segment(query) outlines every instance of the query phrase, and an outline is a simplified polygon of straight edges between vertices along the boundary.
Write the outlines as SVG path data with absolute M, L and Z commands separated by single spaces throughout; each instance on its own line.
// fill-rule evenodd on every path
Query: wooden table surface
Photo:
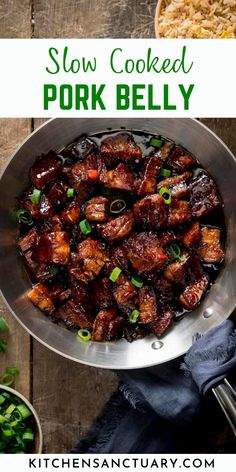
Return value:
M 60 453 L 68 451 L 82 434 L 87 431 L 91 423 L 100 411 L 117 384 L 116 376 L 110 371 L 83 366 L 65 359 L 46 348 L 30 337 L 9 313 L 3 302 L 0 306 L 1 312 L 9 322 L 11 328 L 8 338 L 9 348 L 6 354 L 1 354 L 0 368 L 3 372 L 6 366 L 16 366 L 20 368 L 20 374 L 15 385 L 18 390 L 31 400 L 39 414 L 43 429 L 45 453 Z M 154 16 L 156 0 L 14 0 L 0 0 L 0 38 L 60 38 L 107 37 L 150 38 L 154 37 Z M 8 158 L 27 135 L 44 121 L 42 119 L 0 119 L 0 163 L 2 167 Z M 235 154 L 236 152 L 236 119 L 206 119 L 202 121 L 220 136 Z M 222 448 L 228 429 L 217 440 Z

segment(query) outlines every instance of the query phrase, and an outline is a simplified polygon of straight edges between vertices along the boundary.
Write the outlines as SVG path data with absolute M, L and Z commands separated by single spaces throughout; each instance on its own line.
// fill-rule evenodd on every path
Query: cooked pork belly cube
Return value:
M 67 146 L 65 150 L 66 154 L 69 153 L 75 158 L 78 159 L 82 159 L 86 157 L 87 155 L 97 151 L 97 146 L 95 142 L 91 139 L 85 136 L 81 136 L 78 140 Z
M 109 324 L 106 336 L 106 341 L 110 341 L 121 338 L 123 331 L 124 321 L 125 321 L 123 317 L 121 316 L 117 316 L 117 317 L 110 321 Z
M 67 191 L 68 187 L 64 182 L 60 181 L 55 183 L 54 183 L 51 187 L 47 195 L 50 201 L 56 206 L 65 204 L 67 201 Z
M 109 136 L 102 141 L 100 150 L 106 164 L 111 164 L 109 163 L 115 162 L 119 160 L 129 163 L 129 162 L 133 163 L 137 163 L 141 160 L 142 156 L 142 152 L 139 146 L 135 142 L 133 137 L 131 134 L 122 132 L 117 134 L 113 136 Z
M 85 212 L 86 219 L 89 221 L 98 222 L 102 223 L 107 221 L 107 220 L 109 216 L 109 201 L 106 197 L 100 196 L 91 199 L 87 202 Z
M 45 194 L 41 195 L 40 200 L 38 204 L 33 203 L 32 200 L 32 196 L 33 192 L 32 190 L 24 194 L 24 195 L 20 203 L 20 208 L 24 208 L 30 212 L 35 219 L 41 220 L 52 217 L 54 214 L 54 210 L 53 206 L 51 202 L 47 197 Z
M 112 290 L 112 284 L 108 278 L 107 277 L 103 277 L 95 280 L 92 289 L 92 296 L 93 302 L 96 308 L 100 310 L 104 309 L 115 305 L 115 301 Z
M 105 175 L 104 176 L 103 181 L 104 185 L 108 188 L 129 191 L 133 191 L 134 176 L 133 174 L 124 163 L 120 163 L 115 169 L 107 171 Z
M 99 241 L 93 240 L 92 238 L 88 238 L 79 243 L 77 251 L 79 268 L 81 272 L 80 275 L 78 273 L 77 276 L 81 281 L 86 282 L 95 278 L 99 274 L 103 267 L 106 262 L 109 258 L 109 253 L 104 244 Z
M 179 232 L 171 230 L 165 230 L 163 231 L 158 233 L 158 238 L 160 246 L 170 245 L 171 244 L 177 241 L 178 241 L 182 240 L 183 237 L 182 232 L 179 231 Z
M 118 217 L 104 224 L 97 224 L 97 230 L 101 235 L 105 239 L 109 242 L 119 241 L 125 238 L 132 230 L 134 226 L 134 221 L 133 212 L 130 210 Z
M 49 184 L 51 185 L 53 181 L 55 181 L 58 176 L 62 171 L 62 160 L 54 151 L 50 151 L 48 154 L 37 160 L 33 166 L 31 167 L 30 174 L 31 179 L 34 184 L 36 188 L 41 189 L 45 187 L 45 185 Z
M 59 231 L 63 229 L 63 225 L 61 220 L 58 215 L 53 216 L 50 220 L 51 228 L 52 231 Z
M 184 252 L 182 255 L 184 259 L 182 260 L 184 261 L 177 260 L 173 262 L 167 266 L 164 272 L 164 276 L 170 281 L 173 283 L 177 283 L 177 284 L 181 283 L 183 284 L 185 280 L 186 270 L 187 272 L 189 261 L 189 254 Z
M 18 240 L 17 245 L 21 252 L 24 253 L 31 249 L 33 249 L 37 246 L 38 242 L 38 234 L 36 230 L 35 229 L 31 229 L 30 231 Z
M 160 159 L 163 163 L 164 164 L 167 160 L 170 155 L 171 152 L 174 146 L 172 143 L 165 143 L 162 147 L 155 150 L 150 155 Z
M 114 319 L 117 315 L 117 312 L 115 308 L 107 308 L 109 309 L 100 310 L 95 319 L 93 326 L 92 340 L 98 342 L 105 341 L 109 331 L 109 327 L 110 321 Z
M 210 178 L 208 174 L 202 172 L 202 173 L 197 176 L 191 183 L 189 187 L 190 189 L 190 204 L 192 209 L 192 213 L 194 217 L 198 218 L 207 215 L 211 211 L 218 207 L 221 204 L 214 181 Z
M 46 263 L 52 263 L 65 265 L 69 262 L 70 254 L 69 236 L 68 236 L 67 232 L 63 231 L 54 231 L 56 232 L 47 233 L 40 236 L 38 244 L 36 251 L 36 258 L 39 262 Z
M 75 302 L 82 303 L 90 301 L 90 295 L 91 297 L 90 288 L 87 284 L 84 283 L 72 276 L 71 278 L 70 276 L 70 287 L 72 296 L 75 301 Z
M 147 157 L 145 160 L 144 166 L 139 178 L 136 179 L 134 185 L 135 190 L 138 195 L 143 196 L 150 194 L 154 194 L 156 191 L 156 180 L 163 166 L 163 162 L 158 158 L 153 156 L 151 157 Z
M 142 223 L 149 229 L 157 229 L 163 227 L 167 221 L 168 215 L 168 205 L 166 205 L 163 198 L 158 194 L 152 194 L 154 195 L 147 196 L 135 203 L 133 207 L 134 215 L 135 219 L 138 223 Z
M 188 279 L 190 283 L 198 281 L 202 276 L 203 274 L 203 268 L 201 262 L 197 253 L 193 251 L 192 251 L 189 256 L 188 265 Z
M 170 156 L 168 160 L 168 165 L 176 171 L 179 172 L 184 172 L 190 169 L 196 162 L 196 160 L 190 153 L 180 146 L 176 146 Z
M 157 191 L 160 191 L 161 188 L 164 187 L 168 188 L 170 190 L 172 197 L 179 198 L 184 198 L 188 193 L 188 187 L 187 182 L 191 179 L 192 175 L 193 174 L 189 172 L 185 172 L 185 173 L 171 177 L 165 179 L 160 181 L 157 186 Z
M 58 313 L 58 317 L 65 323 L 68 328 L 82 328 L 87 329 L 92 328 L 93 324 L 93 318 L 90 310 L 88 305 L 82 305 L 81 303 L 77 303 L 74 299 L 70 299 L 70 300 L 59 308 Z
M 100 156 L 95 154 L 91 154 L 86 157 L 82 162 L 78 162 L 72 167 L 71 172 L 71 179 L 70 183 L 76 190 L 81 198 L 87 198 L 90 190 L 94 183 L 102 182 L 104 176 L 106 172 L 106 168 L 103 160 Z
M 161 269 L 166 262 L 168 257 L 164 251 L 159 244 L 158 238 L 155 234 L 143 232 L 129 238 L 125 245 L 127 256 L 134 269 L 138 272 L 143 273 Z
M 81 210 L 80 212 L 80 204 L 78 199 L 76 199 L 70 203 L 66 206 L 65 207 L 60 214 L 60 218 L 63 223 L 68 224 L 75 224 L 79 222 Z
M 199 221 L 192 223 L 190 227 L 186 230 L 184 234 L 183 241 L 184 245 L 188 248 L 193 246 L 197 244 L 200 241 L 201 237 L 201 227 Z
M 26 264 L 31 270 L 34 274 L 35 276 L 37 271 L 37 270 L 39 266 L 39 263 L 34 259 L 35 255 L 33 250 L 29 250 L 24 253 L 24 259 L 26 263 Z
M 150 280 L 154 287 L 158 295 L 158 300 L 161 300 L 167 303 L 173 300 L 174 296 L 173 285 L 168 280 L 161 276 L 157 277 L 158 276 L 154 275 L 154 279 Z
M 137 290 L 136 289 L 132 283 L 125 274 L 121 273 L 115 283 L 115 287 L 113 290 L 113 294 L 116 301 L 118 305 L 124 305 L 128 302 L 137 294 Z
M 113 248 L 110 252 L 110 257 L 109 261 L 105 264 L 104 270 L 109 277 L 111 273 L 115 267 L 118 267 L 123 270 L 127 271 L 129 266 L 129 262 L 125 251 L 123 247 L 116 247 L 118 248 Z
M 190 220 L 192 216 L 189 204 L 187 201 L 181 200 L 172 199 L 172 200 L 168 217 L 168 226 L 172 227 L 175 226 L 180 225 Z
M 144 325 L 131 325 L 129 326 L 125 326 L 124 329 L 124 336 L 126 340 L 130 343 L 137 339 L 140 339 L 146 336 L 148 333 L 147 327 Z
M 201 241 L 197 251 L 199 255 L 202 262 L 211 264 L 212 263 L 221 263 L 224 258 L 224 252 L 220 241 L 221 233 L 219 229 L 215 228 L 203 227 L 201 230 Z
M 28 297 L 31 302 L 37 307 L 41 310 L 47 312 L 45 313 L 52 314 L 55 310 L 55 306 L 51 298 L 50 293 L 50 292 L 47 286 L 41 283 L 39 283 L 32 288 L 28 294 Z
M 171 310 L 167 309 L 161 314 L 153 321 L 148 325 L 148 327 L 152 333 L 154 333 L 157 337 L 161 337 L 170 325 L 172 324 L 174 316 L 173 312 Z
M 155 320 L 157 316 L 157 307 L 156 296 L 153 288 L 152 287 L 144 286 L 139 291 L 139 309 L 140 313 L 139 317 L 139 321 L 144 324 L 147 324 Z
M 207 277 L 203 274 L 201 278 L 196 282 L 191 284 L 185 288 L 184 292 L 180 295 L 179 300 L 180 302 L 186 309 L 191 310 L 199 303 L 202 297 L 208 286 L 209 282 Z

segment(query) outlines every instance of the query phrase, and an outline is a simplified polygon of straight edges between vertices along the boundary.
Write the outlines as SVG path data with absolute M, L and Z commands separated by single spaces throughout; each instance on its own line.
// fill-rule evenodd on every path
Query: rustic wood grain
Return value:
M 31 21 L 31 15 L 32 5 L 30 0 L 0 0 L 0 38 L 27 38 L 31 37 L 31 30 L 32 26 Z
M 20 374 L 16 381 L 15 385 L 18 390 L 28 398 L 30 398 L 30 337 L 17 322 L 10 313 L 1 299 L 0 302 L 0 314 L 9 322 L 10 328 L 10 333 L 4 336 L 8 343 L 9 348 L 6 353 L 0 354 L 1 358 L 0 363 L 0 374 L 4 371 L 6 367 L 18 367 L 20 370 Z M 0 171 L 2 170 L 11 155 L 23 139 L 25 139 L 30 132 L 31 128 L 31 122 L 27 119 L 10 120 L 4 119 L 0 119 Z M 4 337 L 0 335 L 1 338 Z

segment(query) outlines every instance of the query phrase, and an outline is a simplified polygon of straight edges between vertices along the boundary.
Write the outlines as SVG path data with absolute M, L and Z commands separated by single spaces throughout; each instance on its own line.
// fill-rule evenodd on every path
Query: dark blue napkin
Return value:
M 120 384 L 118 390 L 112 397 L 86 437 L 82 438 L 76 447 L 72 449 L 72 453 L 174 453 L 199 452 L 193 448 L 199 444 L 199 436 L 203 437 L 203 425 L 205 436 L 215 430 L 216 424 L 221 418 L 214 413 L 218 407 L 214 399 L 210 397 L 203 400 L 202 394 L 209 392 L 211 387 L 233 371 L 236 365 L 236 334 L 232 320 L 228 320 L 203 336 L 198 335 L 196 340 L 184 358 L 151 368 L 125 371 L 119 371 Z

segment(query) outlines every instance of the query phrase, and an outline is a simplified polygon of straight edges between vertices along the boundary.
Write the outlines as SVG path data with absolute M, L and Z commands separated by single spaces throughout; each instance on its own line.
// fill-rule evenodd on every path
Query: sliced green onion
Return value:
M 16 408 L 12 414 L 12 417 L 14 421 L 15 419 L 18 423 L 18 427 L 20 427 L 20 423 L 19 423 L 22 419 L 22 417 L 20 413 Z
M 58 273 L 58 268 L 56 267 L 51 267 L 50 269 L 50 273 L 53 277 L 54 276 Z
M 33 193 L 31 199 L 32 203 L 35 204 L 39 204 L 41 195 L 41 190 L 35 189 L 34 188 Z
M 110 196 L 111 194 L 111 190 L 107 188 L 104 188 L 102 193 L 103 193 L 104 196 Z
M 0 352 L 5 352 L 7 349 L 7 343 L 3 341 L 0 341 Z
M 2 436 L 8 439 L 12 437 L 14 434 L 14 432 L 12 428 L 8 422 L 7 421 L 3 423 L 2 424 L 1 426 Z
M 22 436 L 22 440 L 28 442 L 29 440 L 29 442 L 34 440 L 34 434 L 32 430 L 33 429 L 28 428 L 23 434 Z
M 109 277 L 109 279 L 113 282 L 115 282 L 118 278 L 122 271 L 119 267 L 115 267 L 112 271 Z
M 131 314 L 130 314 L 128 318 L 129 322 L 134 324 L 135 323 L 136 323 L 138 319 L 140 314 L 139 310 L 135 309 L 136 310 L 133 310 Z
M 163 144 L 163 140 L 157 138 L 153 138 L 151 139 L 149 144 L 154 147 L 161 148 Z
M 4 423 L 6 420 L 6 418 L 4 416 L 0 414 L 0 424 Z
M 3 331 L 9 331 L 9 326 L 5 319 L 2 317 L 0 317 L 0 330 Z
M 18 368 L 14 367 L 8 367 L 7 369 L 6 367 L 5 373 L 10 375 L 14 375 L 15 376 L 19 374 L 20 370 Z
M 116 200 L 114 200 L 110 205 L 110 212 L 113 214 L 118 214 L 122 212 L 126 207 L 126 202 L 124 200 L 118 199 Z
M 139 278 L 135 276 L 134 275 L 131 279 L 132 284 L 133 284 L 135 287 L 140 288 L 143 286 L 143 281 Z
M 11 386 L 14 382 L 15 380 L 15 376 L 8 374 L 3 374 L 0 378 L 0 384 L 7 386 Z
M 11 415 L 11 414 L 14 410 L 16 407 L 16 405 L 12 403 L 11 403 L 5 411 L 5 414 L 8 415 L 8 414 Z
M 160 176 L 167 177 L 167 178 L 170 177 L 171 173 L 171 170 L 163 168 L 162 170 L 161 168 L 160 175 Z
M 31 224 L 32 222 L 32 216 L 30 212 L 28 210 L 24 209 L 20 208 L 22 209 L 20 209 L 16 211 L 16 215 L 19 221 L 20 222 L 24 224 Z
M 20 414 L 22 419 L 25 419 L 32 415 L 32 413 L 25 404 L 21 403 L 23 404 L 21 404 L 17 406 L 15 411 L 18 411 Z
M 170 246 L 170 252 L 171 256 L 175 259 L 179 259 L 182 263 L 185 259 L 185 256 L 181 256 L 181 250 L 178 244 L 174 243 Z
M 170 190 L 166 187 L 161 187 L 160 191 L 159 192 L 159 193 L 162 197 L 164 200 L 165 204 L 170 204 L 171 202 L 171 194 Z
M 85 342 L 86 342 L 90 341 L 92 336 L 91 337 L 91 332 L 87 329 L 81 329 L 79 330 L 78 330 L 77 334 L 79 338 Z
M 2 395 L 0 393 L 0 405 L 2 405 L 6 400 L 6 398 Z
M 74 188 L 68 188 L 67 193 L 67 197 L 70 198 L 74 197 L 75 192 Z
M 79 225 L 81 230 L 83 234 L 87 235 L 87 234 L 91 233 L 92 229 L 91 224 L 85 219 L 83 220 L 79 223 Z

